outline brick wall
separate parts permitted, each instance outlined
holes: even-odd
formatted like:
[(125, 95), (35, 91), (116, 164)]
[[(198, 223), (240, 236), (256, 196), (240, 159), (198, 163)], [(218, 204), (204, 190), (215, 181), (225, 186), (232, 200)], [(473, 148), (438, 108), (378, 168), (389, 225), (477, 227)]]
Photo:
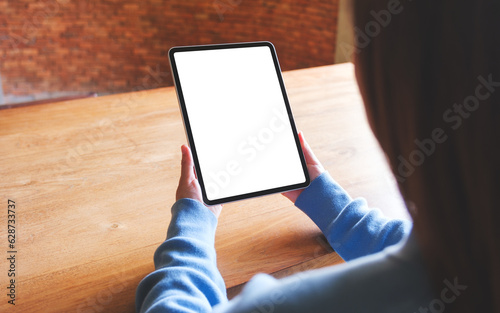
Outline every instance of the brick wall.
[(171, 46), (182, 45), (268, 40), (275, 44), (283, 70), (310, 67), (334, 63), (338, 1), (312, 0), (167, 0), (144, 0), (140, 1), (120, 0), (0, 0), (0, 70), (4, 96), (48, 94), (62, 92), (87, 92), (114, 93), (172, 85), (169, 69), (167, 52)]

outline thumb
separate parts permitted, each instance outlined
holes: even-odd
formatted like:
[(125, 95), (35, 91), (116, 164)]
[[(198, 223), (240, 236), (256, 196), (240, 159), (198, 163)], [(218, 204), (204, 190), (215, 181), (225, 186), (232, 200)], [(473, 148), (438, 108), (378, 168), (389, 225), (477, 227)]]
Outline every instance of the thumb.
[(189, 147), (185, 145), (182, 145), (181, 148), (182, 155), (181, 168), (181, 175), (180, 180), (189, 183), (194, 179), (195, 179), (194, 174), (193, 166), (194, 166), (192, 157), (191, 152)]
[(314, 165), (319, 165), (320, 163), (313, 152), (311, 148), (305, 139), (303, 133), (299, 131), (299, 138), (305, 159), (307, 164)]

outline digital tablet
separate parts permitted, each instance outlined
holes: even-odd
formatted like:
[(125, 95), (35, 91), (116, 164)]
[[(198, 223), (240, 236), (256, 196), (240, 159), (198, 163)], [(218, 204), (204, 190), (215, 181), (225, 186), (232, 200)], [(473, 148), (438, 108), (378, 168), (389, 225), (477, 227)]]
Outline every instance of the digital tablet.
[(211, 205), (307, 187), (310, 181), (305, 161), (292, 115), (274, 46), (269, 42), (252, 42), (228, 44), (175, 47), (169, 50), (170, 63), (189, 145), (193, 156), (196, 174), (200, 184), (204, 203)]

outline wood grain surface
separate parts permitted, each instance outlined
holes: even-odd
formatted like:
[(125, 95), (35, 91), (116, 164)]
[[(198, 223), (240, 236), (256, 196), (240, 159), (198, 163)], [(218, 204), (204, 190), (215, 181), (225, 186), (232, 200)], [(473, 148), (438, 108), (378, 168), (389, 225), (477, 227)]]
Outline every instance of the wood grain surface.
[[(0, 160), (1, 254), (0, 278), (2, 290), (0, 312), (134, 312), (134, 293), (139, 281), (153, 270), (153, 252), (165, 238), (180, 171), (180, 147), (186, 140), (174, 88), (163, 88), (154, 90), (0, 110)], [(285, 72), (284, 77), (296, 123), (327, 170), (354, 197), (362, 196), (389, 216), (407, 218), (407, 214), (381, 151), (369, 129), (353, 73), (352, 63)], [(237, 288), (258, 272), (273, 273), (279, 278), (299, 271), (338, 263), (342, 260), (326, 245), (318, 228), (290, 202), (279, 194), (224, 205), (215, 241), (219, 267), (228, 288)], [(6, 293), (8, 284), (7, 199), (16, 202), (16, 306), (9, 305)]]

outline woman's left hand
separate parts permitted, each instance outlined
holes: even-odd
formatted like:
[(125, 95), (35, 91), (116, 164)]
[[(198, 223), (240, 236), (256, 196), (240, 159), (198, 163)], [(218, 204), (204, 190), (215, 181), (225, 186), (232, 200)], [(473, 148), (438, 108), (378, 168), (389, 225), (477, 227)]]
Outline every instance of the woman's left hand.
[[(182, 145), (181, 148), (182, 155), (181, 170), (181, 174), (178, 187), (176, 193), (176, 200), (179, 200), (185, 198), (193, 199), (203, 203), (203, 200), (201, 192), (201, 188), (199, 184), (198, 180), (195, 174), (194, 164), (190, 148), (186, 145)], [(206, 206), (218, 219), (222, 209), (222, 205)]]

